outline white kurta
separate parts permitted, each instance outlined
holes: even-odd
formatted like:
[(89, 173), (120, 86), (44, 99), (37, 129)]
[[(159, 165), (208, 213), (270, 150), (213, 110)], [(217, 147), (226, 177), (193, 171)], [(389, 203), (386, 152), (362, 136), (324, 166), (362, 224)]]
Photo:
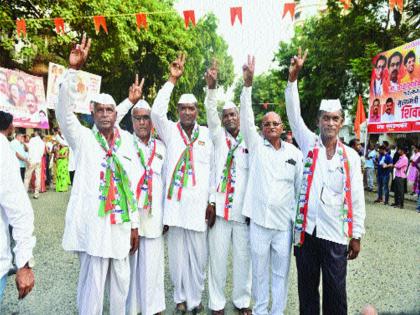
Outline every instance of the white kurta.
[[(273, 299), (271, 314), (282, 315), (286, 307), (287, 295), (288, 275), (290, 262), (292, 222), (295, 214), (294, 207), (300, 186), (302, 171), (302, 153), (291, 144), (281, 141), (281, 147), (277, 150), (265, 139), (258, 134), (255, 124), (251, 101), (241, 102), (242, 106), (240, 110), (241, 129), (249, 149), (250, 157), (250, 171), (247, 189), (244, 206), (244, 213), (251, 218), (250, 240), (251, 244), (253, 297), (255, 301), (252, 313), (258, 315), (268, 314), (270, 271), (271, 264), (272, 301)], [(244, 88), (241, 95), (241, 100), (245, 98), (250, 99), (251, 88)]]
[(32, 257), (32, 252), (37, 239), (33, 236), (34, 226), (34, 216), (32, 207), (27, 194), (25, 190), (21, 179), (18, 161), (15, 154), (12, 150), (6, 137), (0, 133), (0, 279), (4, 276), (12, 266), (12, 258), (10, 244), (9, 225), (13, 226), (13, 238), (16, 244), (14, 249), (16, 266), (19, 268), (23, 267)]
[[(244, 196), (248, 179), (248, 150), (243, 140), (238, 146), (234, 153), (232, 172), (236, 172), (233, 200), (232, 207), (229, 211), (228, 220), (224, 219), (224, 213), (226, 193), (216, 192), (216, 209), (217, 219), (215, 224), (209, 231), (209, 309), (214, 310), (224, 309), (226, 302), (224, 291), (226, 282), (229, 249), (232, 242), (233, 262), (233, 284), (232, 301), (237, 308), (248, 308), (251, 300), (251, 267), (249, 237), (249, 228), (242, 213)], [(217, 110), (216, 90), (209, 89), (207, 93), (205, 103), (208, 125), (215, 149), (216, 188), (220, 183), (229, 150), (226, 139), (227, 137), (234, 146), (237, 141), (222, 126)], [(246, 98), (242, 101), (251, 101)]]
[[(309, 130), (305, 124), (301, 116), (299, 95), (296, 81), (292, 83), (290, 81), (285, 91), (287, 113), (290, 125), (294, 136), (305, 157), (307, 156), (308, 152), (313, 149), (316, 140), (318, 137), (319, 149), (318, 159), (313, 177), (313, 181), (308, 204), (307, 225), (306, 232), (312, 235), (315, 228), (317, 237), (323, 239), (337, 243), (347, 245), (348, 241), (342, 230), (342, 223), (340, 219), (340, 211), (342, 207), (344, 199), (344, 195), (343, 178), (344, 174), (341, 161), (337, 151), (331, 160), (327, 160), (326, 149), (322, 143), (321, 138)], [(361, 173), (360, 158), (356, 151), (349, 147), (345, 146), (349, 161), (353, 211), (353, 237), (361, 237), (364, 231), (365, 208), (363, 178)]]
[[(154, 102), (151, 113), (153, 123), (160, 137), (166, 146), (167, 152), (167, 167), (166, 188), (163, 224), (171, 226), (176, 226), (187, 229), (201, 232), (206, 231), (205, 213), (210, 196), (215, 190), (214, 186), (213, 163), (213, 145), (207, 128), (199, 125), (199, 136), (193, 145), (194, 166), (196, 179), (196, 185), (192, 187), (192, 181), (190, 180), (188, 186), (183, 188), (181, 201), (177, 201), (177, 189), (174, 190), (174, 196), (170, 200), (166, 197), (168, 192), (175, 167), (180, 157), (186, 146), (177, 127), (177, 123), (168, 120), (167, 115), (169, 101), (174, 85), (168, 81), (160, 90)], [(182, 131), (187, 139), (189, 137)]]
[[(91, 129), (82, 126), (76, 117), (72, 112), (71, 107), (75, 91), (75, 71), (69, 70), (60, 87), (58, 104), (56, 110), (56, 116), (64, 136), (75, 154), (77, 167), (70, 199), (67, 210), (63, 240), (63, 248), (68, 251), (85, 252), (92, 256), (121, 259), (127, 257), (130, 247), (131, 228), (138, 228), (138, 213), (130, 213), (130, 222), (119, 224), (111, 224), (109, 215), (99, 218), (98, 211), (100, 202), (99, 198), (100, 174), (102, 169), (101, 165), (105, 160), (105, 153), (97, 141)], [(116, 154), (121, 162), (131, 182), (133, 192), (135, 187), (133, 175), (140, 167), (133, 143), (132, 135), (125, 131), (119, 129), (121, 137), (121, 145)]]

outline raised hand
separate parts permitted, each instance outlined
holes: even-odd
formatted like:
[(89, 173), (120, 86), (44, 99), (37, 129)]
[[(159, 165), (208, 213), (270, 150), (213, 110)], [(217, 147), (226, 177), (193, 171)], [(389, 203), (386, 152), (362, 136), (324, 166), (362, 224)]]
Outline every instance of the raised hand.
[(205, 75), (205, 79), (207, 83), (208, 88), (211, 89), (215, 89), (217, 84), (217, 78), (218, 72), (217, 61), (214, 59), (213, 59), (211, 67), (206, 71)]
[(253, 86), (252, 85), (255, 68), (255, 56), (248, 55), (248, 57), (247, 64), (244, 64), (242, 68), (243, 68), (243, 74), (244, 86), (247, 87)]
[(301, 70), (306, 59), (307, 58), (308, 50), (306, 49), (303, 56), (302, 55), (302, 50), (300, 46), (298, 49), (298, 55), (291, 58), (291, 60), (289, 68), (289, 76), (288, 80), (293, 83), (297, 78), (300, 71)]
[(170, 70), (170, 74), (169, 81), (170, 81), (174, 84), (176, 83), (178, 79), (182, 76), (184, 70), (184, 66), (186, 58), (186, 56), (184, 53), (180, 53), (177, 59), (171, 63), (169, 70)]
[(87, 40), (85, 33), (82, 38), (81, 44), (76, 44), (74, 48), (71, 51), (69, 58), (69, 67), (73, 69), (79, 70), (83, 65), (86, 62), (91, 44), (91, 40), (90, 38)]
[(139, 77), (137, 73), (135, 77), (135, 82), (130, 86), (129, 90), (129, 94), (128, 98), (129, 100), (132, 104), (136, 104), (141, 98), (143, 92), (144, 78), (142, 78), (140, 84), (139, 81)]

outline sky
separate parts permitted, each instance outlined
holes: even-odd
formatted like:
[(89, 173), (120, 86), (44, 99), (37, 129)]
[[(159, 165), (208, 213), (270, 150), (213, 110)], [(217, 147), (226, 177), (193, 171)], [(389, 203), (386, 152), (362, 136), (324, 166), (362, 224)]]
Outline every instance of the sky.
[[(184, 10), (195, 10), (195, 17), (197, 22), (204, 15), (212, 11), (219, 20), (218, 28), (218, 32), (225, 40), (229, 44), (228, 52), (233, 57), (235, 72), (235, 79), (238, 79), (242, 74), (242, 65), (246, 62), (248, 54), (255, 55), (256, 61), (256, 74), (262, 73), (276, 66), (272, 61), (275, 53), (278, 49), (280, 41), (289, 41), (293, 34), (293, 24), (289, 13), (284, 19), (282, 19), (283, 7), (285, 2), (293, 2), (289, 0), (284, 1), (278, 0), (203, 0), (176, 0), (175, 7), (182, 17)], [(237, 19), (233, 27), (231, 24), (230, 15), (230, 7), (237, 7), (242, 6), (242, 26)]]

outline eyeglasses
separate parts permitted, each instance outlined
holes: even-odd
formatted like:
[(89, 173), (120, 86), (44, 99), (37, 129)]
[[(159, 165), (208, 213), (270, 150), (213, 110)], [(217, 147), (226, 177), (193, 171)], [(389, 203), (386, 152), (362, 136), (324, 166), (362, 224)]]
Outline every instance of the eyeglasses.
[(144, 121), (148, 121), (150, 120), (150, 116), (148, 115), (144, 115), (134, 116), (134, 115), (131, 117), (135, 120), (139, 121), (143, 120)]
[(277, 127), (282, 125), (282, 123), (280, 122), (265, 122), (261, 125), (265, 128), (272, 127), (270, 126)]

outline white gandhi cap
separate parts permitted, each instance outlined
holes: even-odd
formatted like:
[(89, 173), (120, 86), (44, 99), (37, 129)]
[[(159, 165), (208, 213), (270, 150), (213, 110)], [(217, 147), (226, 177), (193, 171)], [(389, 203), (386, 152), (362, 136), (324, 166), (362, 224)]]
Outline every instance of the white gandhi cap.
[(196, 104), (198, 103), (196, 97), (192, 94), (182, 94), (178, 102), (178, 104)]
[(147, 101), (144, 100), (142, 99), (138, 101), (134, 106), (132, 110), (137, 109), (145, 109), (150, 111), (151, 110), (150, 106)]
[(96, 94), (92, 96), (91, 101), (99, 104), (110, 105), (112, 105), (114, 108), (116, 105), (116, 103), (112, 96), (108, 94), (102, 93), (100, 94)]
[(321, 111), (330, 112), (334, 112), (339, 111), (342, 109), (341, 104), (339, 99), (323, 99), (321, 102), (319, 110)]
[(229, 101), (225, 102), (225, 103), (223, 107), (223, 110), (231, 109), (233, 108), (237, 109), (237, 107), (233, 102)]

